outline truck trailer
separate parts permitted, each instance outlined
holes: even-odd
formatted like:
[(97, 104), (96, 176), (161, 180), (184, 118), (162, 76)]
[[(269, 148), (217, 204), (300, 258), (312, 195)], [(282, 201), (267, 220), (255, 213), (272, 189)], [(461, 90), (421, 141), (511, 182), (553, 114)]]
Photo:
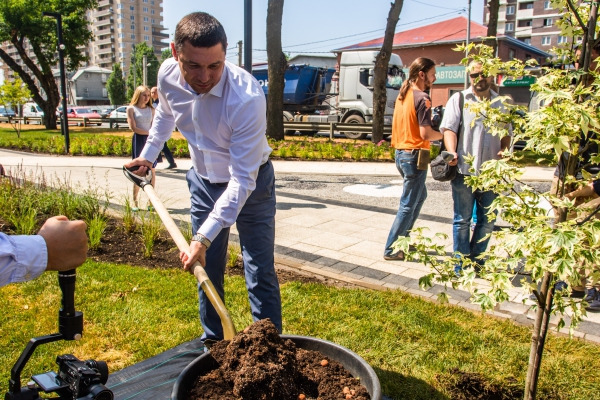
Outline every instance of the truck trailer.
[[(309, 122), (321, 123), (338, 122), (360, 124), (373, 121), (373, 82), (375, 61), (378, 51), (351, 51), (342, 53), (338, 70), (331, 68), (314, 67), (309, 65), (289, 65), (284, 74), (284, 121)], [(398, 55), (392, 54), (388, 65), (387, 94), (387, 102), (384, 119), (386, 125), (391, 125), (394, 104), (404, 77), (401, 60)], [(268, 95), (268, 71), (266, 66), (262, 68), (256, 68), (252, 72), (261, 85), (267, 97)], [(345, 136), (352, 139), (364, 139), (368, 133), (360, 132), (344, 132)], [(317, 131), (309, 131), (305, 134), (315, 134)]]

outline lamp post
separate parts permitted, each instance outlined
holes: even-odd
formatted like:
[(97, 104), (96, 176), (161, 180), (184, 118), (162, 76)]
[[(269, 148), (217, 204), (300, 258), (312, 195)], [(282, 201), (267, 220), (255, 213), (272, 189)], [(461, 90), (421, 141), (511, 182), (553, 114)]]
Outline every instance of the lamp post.
[(68, 127), (67, 105), (66, 86), (65, 66), (64, 59), (64, 53), (65, 45), (63, 44), (62, 25), (62, 16), (60, 13), (48, 12), (42, 12), (42, 17), (48, 16), (56, 19), (57, 23), (57, 33), (58, 45), (59, 63), (61, 87), (62, 114), (61, 123), (61, 131), (65, 138), (65, 150), (68, 155), (70, 151), (70, 143)]
[[(470, 40), (470, 35), (471, 15), (471, 6), (472, 0), (468, 0), (468, 14), (467, 31), (467, 35), (466, 42), (467, 48), (466, 57), (468, 57), (469, 51), (468, 52), (468, 47)], [(469, 77), (468, 70), (466, 74), (465, 72), (465, 76), (464, 89), (467, 89), (469, 85)]]
[(251, 73), (252, 71), (252, 0), (244, 0), (244, 43), (245, 47), (244, 56), (244, 69)]

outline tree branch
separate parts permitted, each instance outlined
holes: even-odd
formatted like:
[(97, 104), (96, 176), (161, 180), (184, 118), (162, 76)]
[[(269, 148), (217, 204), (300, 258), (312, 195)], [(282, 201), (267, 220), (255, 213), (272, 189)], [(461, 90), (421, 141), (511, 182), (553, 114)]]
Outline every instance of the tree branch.
[(573, 3), (572, 0), (567, 0), (567, 4), (570, 10), (571, 10), (585, 34), (587, 34), (587, 27), (584, 23), (580, 16), (577, 12), (577, 9)]

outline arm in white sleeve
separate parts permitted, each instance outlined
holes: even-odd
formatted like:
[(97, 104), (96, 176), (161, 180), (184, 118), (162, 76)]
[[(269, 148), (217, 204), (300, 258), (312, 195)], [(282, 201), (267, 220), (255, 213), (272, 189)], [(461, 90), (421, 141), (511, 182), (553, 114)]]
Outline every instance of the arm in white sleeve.
[(36, 235), (16, 235), (10, 236), (0, 232), (0, 287), (10, 283), (27, 281), (36, 278), (44, 272), (47, 266), (48, 260), (48, 254), (45, 240), (42, 236)]
[(210, 240), (214, 240), (221, 230), (231, 226), (236, 220), (242, 208), (256, 186), (257, 175), (262, 162), (265, 143), (266, 121), (266, 103), (264, 98), (255, 97), (240, 106), (231, 119), (232, 127), (231, 141), (229, 150), (231, 163), (229, 167), (231, 176), (227, 189), (216, 202), (213, 210), (197, 232)]
[(139, 156), (153, 163), (158, 157), (163, 148), (164, 144), (171, 136), (175, 126), (175, 120), (170, 107), (165, 96), (163, 95), (159, 83), (158, 91), (159, 103), (155, 111), (153, 120), (145, 146)]

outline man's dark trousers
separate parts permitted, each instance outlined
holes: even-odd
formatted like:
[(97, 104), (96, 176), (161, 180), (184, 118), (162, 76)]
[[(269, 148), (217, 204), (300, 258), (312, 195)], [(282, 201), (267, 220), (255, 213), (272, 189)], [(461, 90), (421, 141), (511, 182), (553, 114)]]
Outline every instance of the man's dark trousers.
[(167, 145), (167, 142), (165, 142), (163, 147), (162, 151), (164, 154), (166, 159), (169, 164), (169, 166), (175, 166), (176, 164), (173, 156), (171, 151), (170, 150)]
[[(274, 266), (274, 248), (276, 203), (274, 186), (275, 180), (273, 167), (270, 160), (260, 167), (255, 188), (243, 207), (236, 221), (242, 251), (246, 283), (252, 313), (254, 320), (270, 318), (281, 333), (282, 327), (280, 289)], [(192, 167), (186, 175), (191, 195), (191, 216), (193, 233), (197, 231), (213, 209), (215, 203), (227, 188), (227, 184), (213, 184), (199, 177)], [(222, 230), (212, 243), (206, 254), (206, 272), (222, 299), (224, 299), (224, 277), (227, 258), (228, 239), (230, 228)], [(200, 318), (205, 332), (202, 336), (202, 340), (223, 340), (223, 333), (220, 318), (202, 289), (198, 286), (199, 296)]]

